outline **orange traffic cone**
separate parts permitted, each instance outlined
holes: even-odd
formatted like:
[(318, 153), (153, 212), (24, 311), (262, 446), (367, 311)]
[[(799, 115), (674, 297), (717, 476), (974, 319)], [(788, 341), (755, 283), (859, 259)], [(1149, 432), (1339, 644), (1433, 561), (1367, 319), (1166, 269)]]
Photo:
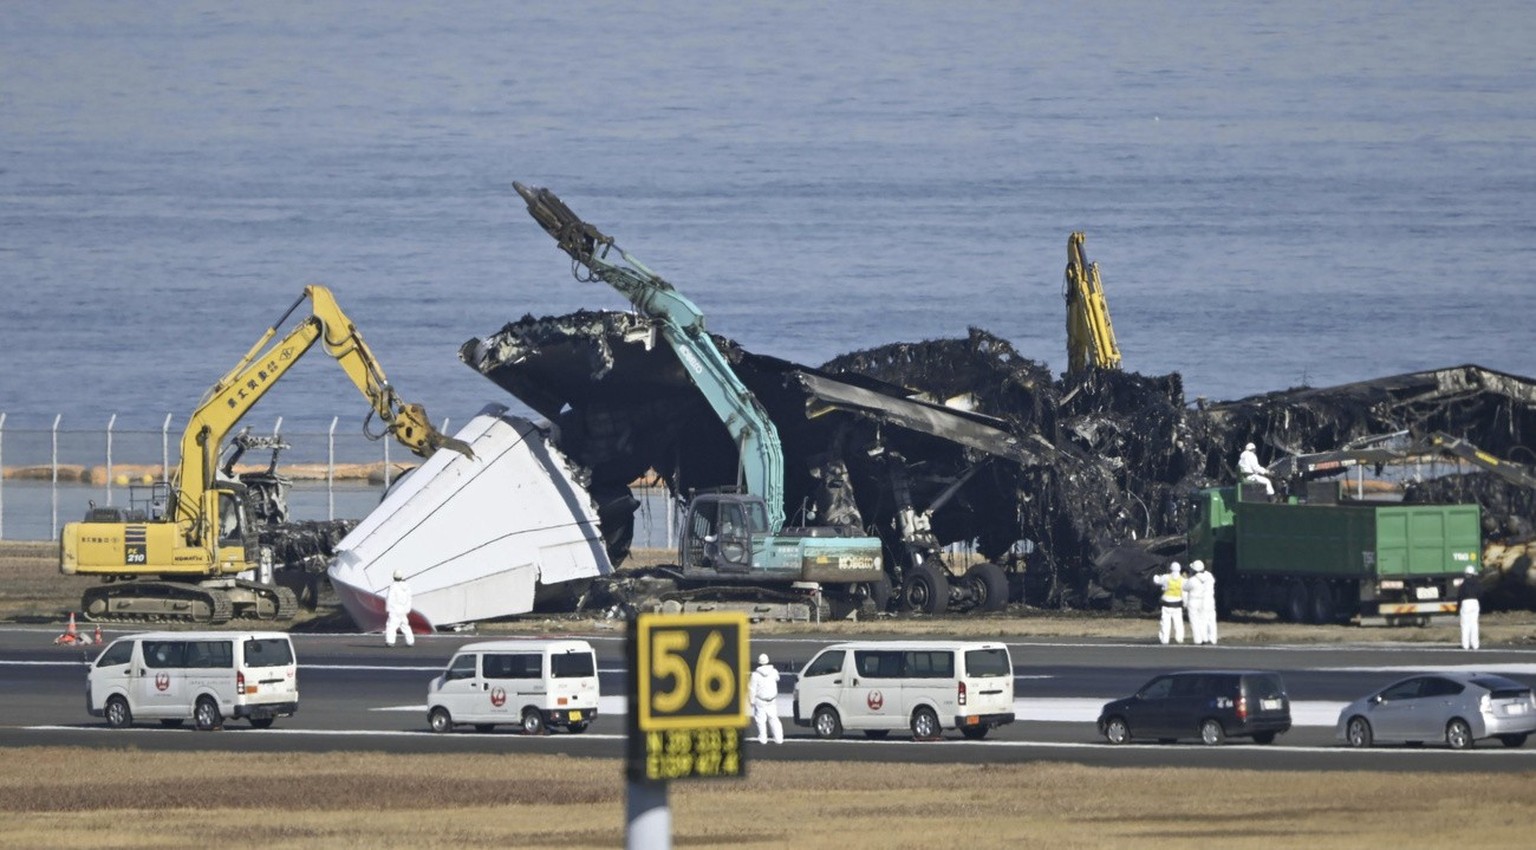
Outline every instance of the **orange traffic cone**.
[(75, 620), (75, 614), (71, 612), (66, 631), (55, 640), (55, 644), (73, 644), (79, 641), (79, 637)]

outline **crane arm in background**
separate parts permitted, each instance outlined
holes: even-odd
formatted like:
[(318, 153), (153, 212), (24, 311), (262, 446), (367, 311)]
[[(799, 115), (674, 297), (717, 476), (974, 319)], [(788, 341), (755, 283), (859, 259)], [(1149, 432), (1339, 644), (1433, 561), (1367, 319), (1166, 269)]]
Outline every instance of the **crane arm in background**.
[[(573, 273), (580, 279), (596, 279), (608, 284), (625, 296), (640, 313), (652, 320), (684, 366), (685, 371), (729, 432), (739, 451), (739, 470), (748, 492), (763, 498), (768, 511), (769, 530), (776, 533), (785, 523), (783, 454), (777, 429), (761, 403), (741, 381), (705, 331), (703, 312), (665, 280), (648, 269), (593, 226), (581, 220), (550, 190), (514, 182), (514, 187), (527, 204), (531, 216), (556, 240), (560, 248), (573, 259)], [(610, 250), (618, 251), (619, 264), (608, 260)]]
[(1064, 294), (1067, 305), (1067, 335), (1070, 373), (1081, 373), (1091, 367), (1120, 369), (1121, 356), (1110, 319), (1097, 263), (1089, 263), (1083, 247), (1086, 236), (1081, 232), (1073, 232), (1069, 238)]

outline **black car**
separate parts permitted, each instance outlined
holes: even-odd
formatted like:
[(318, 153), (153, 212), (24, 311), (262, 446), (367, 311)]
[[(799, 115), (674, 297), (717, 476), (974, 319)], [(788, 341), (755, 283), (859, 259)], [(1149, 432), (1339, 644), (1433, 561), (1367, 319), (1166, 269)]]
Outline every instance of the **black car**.
[(1134, 738), (1171, 742), (1183, 738), (1198, 738), (1206, 745), (1217, 745), (1231, 737), (1248, 737), (1260, 744), (1268, 744), (1291, 727), (1290, 703), (1281, 674), (1271, 671), (1220, 671), (1198, 670), (1162, 674), (1147, 682), (1135, 695), (1105, 704), (1097, 723), (1099, 730), (1110, 744), (1123, 744)]

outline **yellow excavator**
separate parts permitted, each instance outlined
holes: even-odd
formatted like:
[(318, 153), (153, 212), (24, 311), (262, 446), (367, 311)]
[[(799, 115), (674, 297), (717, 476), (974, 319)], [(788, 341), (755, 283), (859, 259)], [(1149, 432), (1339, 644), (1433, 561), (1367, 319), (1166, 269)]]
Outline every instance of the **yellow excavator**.
[(1067, 308), (1067, 333), (1070, 375), (1081, 373), (1091, 368), (1120, 369), (1121, 356), (1110, 319), (1097, 263), (1088, 263), (1084, 249), (1085, 233), (1073, 231), (1068, 240), (1068, 264), (1066, 268), (1064, 292)]
[[(389, 435), (422, 458), (446, 447), (473, 457), (468, 445), (437, 432), (422, 406), (401, 401), (358, 331), (325, 286), (311, 285), (231, 370), (208, 390), (182, 434), (180, 463), (173, 478), (141, 507), (92, 507), (84, 521), (67, 523), (61, 532), (60, 569), (63, 574), (100, 576), (104, 582), (83, 593), (81, 611), (86, 620), (221, 623), (237, 616), (276, 620), (292, 619), (298, 604), (292, 589), (274, 583), (271, 551), (261, 546), (246, 486), (218, 470), (225, 439), (240, 419), (319, 341), (372, 406), (363, 432), (373, 440)], [(311, 303), (311, 313), (276, 343), (267, 345), (306, 299)], [(367, 425), (374, 415), (382, 421), (384, 431), (372, 434)]]

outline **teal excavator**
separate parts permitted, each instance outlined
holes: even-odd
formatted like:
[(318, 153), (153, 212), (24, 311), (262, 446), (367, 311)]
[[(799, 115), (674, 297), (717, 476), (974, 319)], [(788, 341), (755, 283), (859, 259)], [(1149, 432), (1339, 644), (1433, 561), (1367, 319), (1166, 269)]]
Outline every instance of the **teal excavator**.
[(675, 574), (679, 587), (705, 597), (714, 588), (760, 588), (780, 592), (815, 585), (838, 601), (858, 605), (880, 594), (876, 587), (889, 581), (883, 569), (881, 540), (851, 526), (785, 527), (784, 462), (778, 431), (760, 401), (740, 380), (705, 330), (704, 316), (696, 305), (593, 226), (579, 219), (551, 190), (514, 183), (530, 214), (573, 260), (573, 273), (579, 280), (604, 282), (618, 291), (646, 318), (675, 353), (690, 379), (726, 428), (738, 449), (738, 487), (693, 495), (685, 509)]

